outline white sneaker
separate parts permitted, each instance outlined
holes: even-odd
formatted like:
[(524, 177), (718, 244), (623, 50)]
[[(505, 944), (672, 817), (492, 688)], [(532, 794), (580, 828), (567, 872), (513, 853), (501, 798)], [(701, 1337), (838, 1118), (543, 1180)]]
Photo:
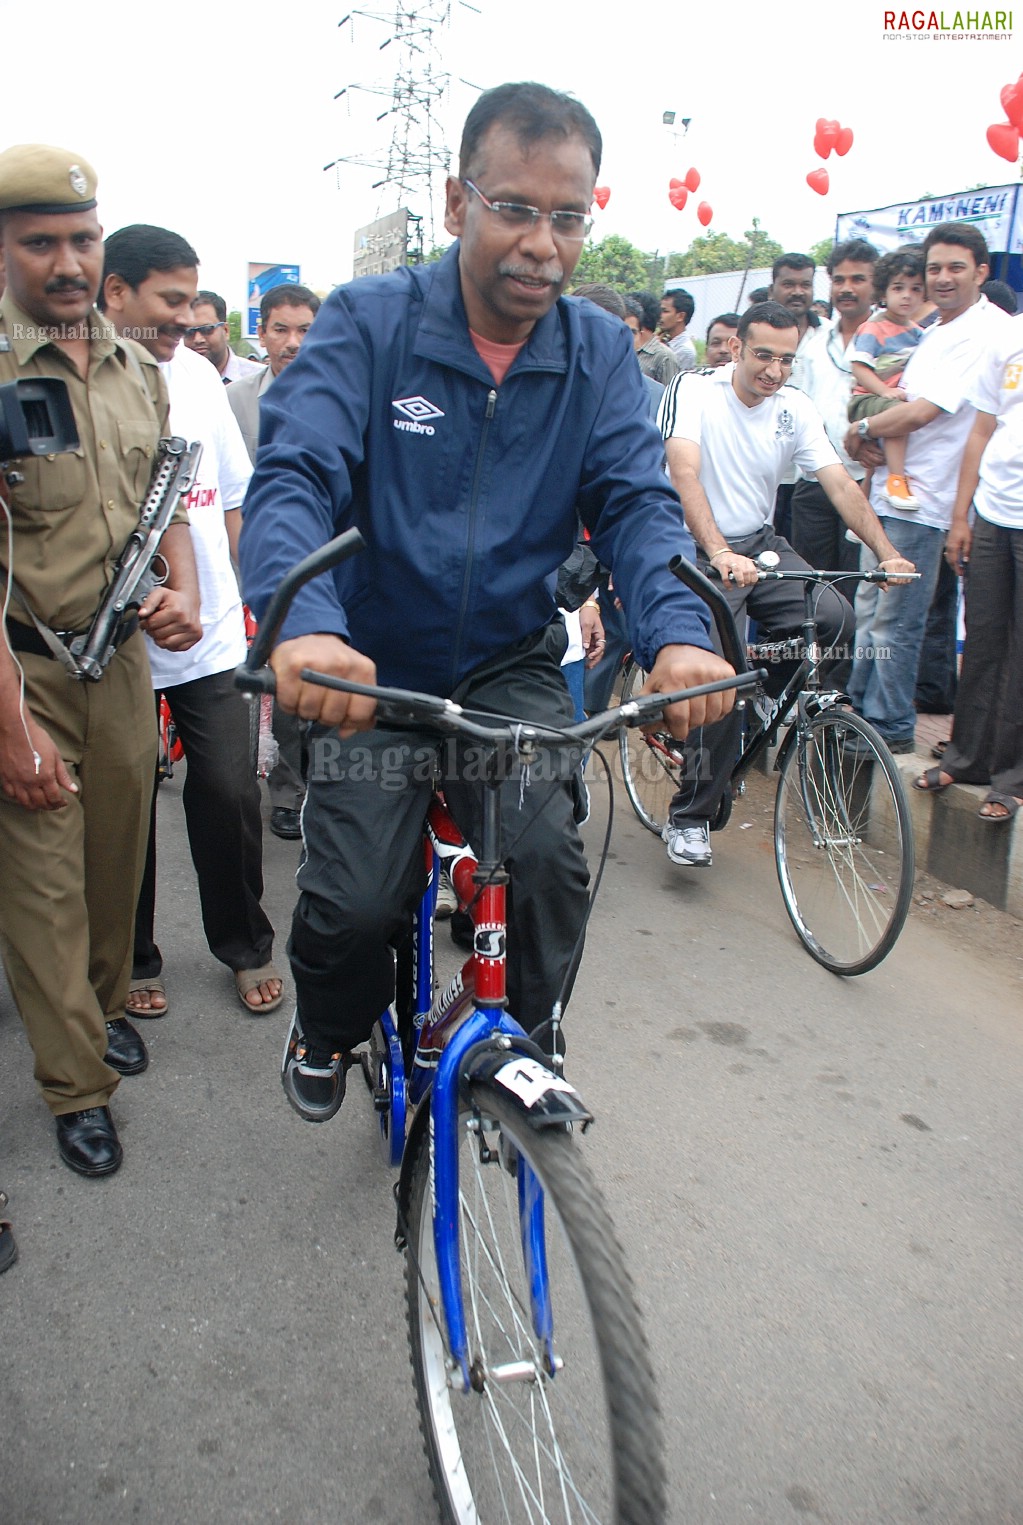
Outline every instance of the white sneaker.
[(662, 831), (662, 840), (666, 843), (668, 857), (672, 862), (683, 866), (708, 867), (712, 865), (712, 853), (710, 843), (709, 823), (689, 820), (676, 825), (669, 820)]
[(448, 874), (441, 869), (435, 908), (435, 919), (440, 920), (449, 919), (458, 908), (458, 899)]

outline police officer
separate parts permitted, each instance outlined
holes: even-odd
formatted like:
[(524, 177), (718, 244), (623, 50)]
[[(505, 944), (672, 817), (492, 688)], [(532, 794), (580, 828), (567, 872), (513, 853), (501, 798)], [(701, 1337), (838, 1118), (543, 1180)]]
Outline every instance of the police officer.
[[(48, 631), (64, 637), (87, 629), (138, 514), (160, 435), (167, 432), (167, 399), (157, 367), (146, 352), (119, 340), (94, 306), (103, 266), (102, 232), (96, 214), (96, 174), (83, 157), (46, 145), (19, 145), (0, 154), (0, 273), (7, 283), (0, 305), (0, 383), (27, 377), (59, 377), (68, 388), (81, 445), (72, 453), (23, 460), (0, 477), (0, 498), (11, 528), (13, 559), (0, 533), (0, 586), (11, 594), (0, 657), (0, 940), (8, 980), (35, 1054), (35, 1078), (55, 1118), (59, 1152), (66, 1164), (86, 1177), (110, 1174), (121, 1164), (122, 1151), (107, 1103), (122, 1074), (139, 1073), (148, 1063), (145, 1045), (123, 1015), (130, 975), (134, 908), (143, 861), (156, 750), (155, 720), (144, 641), (138, 632), (123, 640), (99, 683), (75, 683), (53, 651)], [(164, 536), (162, 548), (170, 570), (169, 582), (146, 599), (139, 620), (160, 646), (183, 651), (200, 639), (197, 579), (186, 517), (182, 513)]]

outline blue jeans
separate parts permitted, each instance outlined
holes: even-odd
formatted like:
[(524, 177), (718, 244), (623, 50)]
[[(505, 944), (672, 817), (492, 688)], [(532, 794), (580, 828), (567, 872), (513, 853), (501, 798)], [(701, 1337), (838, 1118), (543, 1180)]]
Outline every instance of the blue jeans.
[(915, 696), (916, 677), (928, 614), (940, 567), (946, 532), (893, 517), (881, 517), (881, 524), (900, 555), (913, 561), (920, 576), (918, 581), (880, 591), (869, 625), (864, 629), (861, 649), (856, 655), (850, 690), (862, 714), (889, 740), (913, 740), (916, 723)]

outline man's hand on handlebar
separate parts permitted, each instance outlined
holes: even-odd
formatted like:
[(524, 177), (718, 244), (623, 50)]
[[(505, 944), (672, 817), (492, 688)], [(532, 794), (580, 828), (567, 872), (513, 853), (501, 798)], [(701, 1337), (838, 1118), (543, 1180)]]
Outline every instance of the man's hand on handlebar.
[(710, 564), (723, 580), (741, 586), (751, 586), (759, 580), (759, 569), (755, 561), (745, 556), (730, 550), (724, 550), (716, 554)]
[[(642, 690), (643, 694), (668, 693), (717, 681), (733, 676), (733, 669), (723, 658), (711, 651), (689, 645), (668, 645), (661, 648)], [(664, 724), (677, 740), (684, 740), (691, 729), (720, 720), (733, 708), (736, 694), (732, 690), (703, 696), (667, 707), (659, 726)]]
[(276, 679), (276, 698), (282, 709), (303, 719), (338, 728), (343, 738), (357, 731), (371, 729), (374, 723), (375, 701), (367, 697), (337, 691), (303, 681), (300, 676), (302, 669), (308, 669), (367, 685), (376, 684), (376, 667), (371, 660), (348, 645), (339, 636), (328, 634), (311, 634), (283, 642), (273, 650), (270, 660)]

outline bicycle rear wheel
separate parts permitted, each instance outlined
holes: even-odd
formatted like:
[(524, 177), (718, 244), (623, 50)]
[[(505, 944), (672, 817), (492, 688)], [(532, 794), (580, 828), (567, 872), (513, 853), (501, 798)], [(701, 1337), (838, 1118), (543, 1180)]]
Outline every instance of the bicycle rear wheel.
[(836, 974), (855, 975), (871, 970), (890, 953), (906, 920), (914, 885), (914, 847), (909, 808), (901, 776), (884, 742), (869, 724), (848, 710), (829, 710), (813, 718), (808, 731), (787, 750), (779, 777), (774, 826), (776, 866), (786, 909), (800, 939), (815, 960)]
[[(408, 1231), (407, 1294), (411, 1357), (430, 1472), (443, 1518), (458, 1525), (510, 1522), (619, 1522), (623, 1525), (656, 1525), (666, 1517), (659, 1416), (648, 1350), (614, 1230), (571, 1135), (559, 1132), (534, 1133), (510, 1104), (472, 1087), (469, 1108), (459, 1116), (460, 1255), (473, 1385), (467, 1395), (449, 1386), (448, 1347), (443, 1331), (433, 1235), (430, 1151), (424, 1134), (414, 1166)], [(535, 1335), (520, 1224), (521, 1161), (527, 1163), (544, 1195), (545, 1240), (553, 1318), (555, 1365), (551, 1374), (545, 1343)]]
[[(660, 836), (667, 821), (671, 800), (681, 785), (683, 768), (674, 750), (682, 745), (665, 736), (655, 735), (648, 737), (638, 730), (622, 728), (618, 734), (619, 752), (624, 783), (629, 800), (639, 820), (648, 830)], [(624, 676), (620, 703), (625, 704), (640, 692), (648, 675), (638, 664), (630, 661)]]

